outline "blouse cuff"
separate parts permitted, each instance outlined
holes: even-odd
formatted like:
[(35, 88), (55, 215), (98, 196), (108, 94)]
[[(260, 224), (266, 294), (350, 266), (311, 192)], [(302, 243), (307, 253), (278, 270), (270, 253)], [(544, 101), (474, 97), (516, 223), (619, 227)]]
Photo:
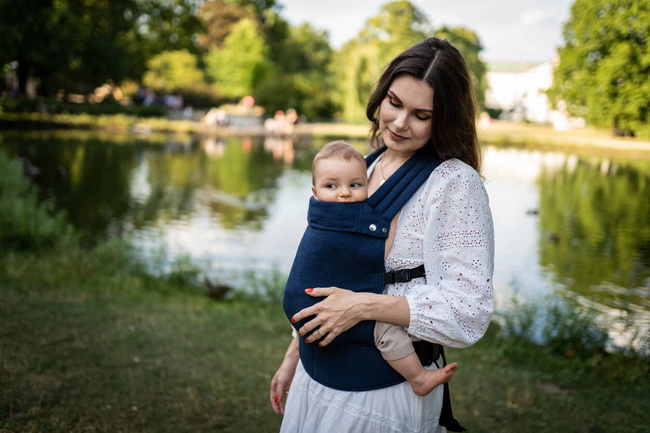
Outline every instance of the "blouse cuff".
[(405, 297), (407, 301), (409, 309), (409, 326), (406, 330), (408, 334), (412, 336), (419, 337), (416, 331), (418, 322), (417, 311), (417, 306), (415, 298), (412, 294), (406, 294)]

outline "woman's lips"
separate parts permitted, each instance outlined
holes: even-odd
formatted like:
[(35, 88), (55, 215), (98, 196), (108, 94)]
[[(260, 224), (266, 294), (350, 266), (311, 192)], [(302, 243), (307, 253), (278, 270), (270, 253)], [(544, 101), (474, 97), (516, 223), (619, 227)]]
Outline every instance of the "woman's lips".
[(388, 129), (390, 135), (393, 140), (398, 141), (406, 140), (407, 138), (408, 137), (404, 137), (393, 132), (392, 130)]

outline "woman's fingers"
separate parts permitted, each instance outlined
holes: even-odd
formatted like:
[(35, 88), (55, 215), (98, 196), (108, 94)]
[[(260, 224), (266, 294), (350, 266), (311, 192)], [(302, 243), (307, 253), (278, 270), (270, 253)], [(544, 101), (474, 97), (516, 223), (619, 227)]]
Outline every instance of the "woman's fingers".
[(271, 385), (269, 398), (270, 398), (271, 405), (273, 410), (276, 414), (280, 414), (280, 410), (279, 401), (280, 401), (278, 389), (278, 385), (276, 379), (274, 378)]
[(325, 346), (332, 342), (337, 335), (338, 337), (338, 334), (334, 335), (334, 333), (332, 332), (327, 332), (329, 333), (325, 333), (325, 338), (318, 342), (318, 345), (321, 347)]
[[(315, 329), (312, 333), (304, 338), (305, 342), (310, 343), (315, 342), (319, 340), (319, 345), (321, 345), (324, 340), (323, 337), (329, 338), (329, 332), (325, 330), (322, 326), (313, 325)], [(307, 323), (312, 327), (312, 322), (317, 321), (314, 320)], [(312, 331), (308, 331), (304, 334), (300, 334), (305, 335)], [(304, 327), (300, 330), (307, 327), (307, 325)]]
[[(305, 293), (313, 297), (324, 297), (330, 295), (332, 291), (337, 289), (333, 287), (328, 288), (309, 288), (305, 289)], [(315, 307), (319, 304), (315, 304), (315, 305), (304, 309), (297, 313), (292, 317), (292, 323), (297, 322), (311, 316), (316, 314), (316, 309)]]
[(286, 398), (288, 394), (288, 386), (279, 382), (274, 379), (271, 388), (269, 396), (272, 408), (276, 414), (284, 413), (285, 404)]
[(298, 343), (297, 339), (292, 339), (286, 353), (283, 361), (273, 377), (271, 382), (269, 398), (271, 403), (272, 408), (276, 414), (280, 413), (284, 414), (286, 400), (296, 369), (299, 360), (298, 347)]
[(335, 287), (327, 287), (323, 288), (318, 288), (306, 289), (306, 293), (314, 297), (325, 297), (322, 301), (302, 310), (292, 317), (292, 322), (296, 322), (311, 317), (298, 331), (305, 342), (310, 343), (318, 341), (320, 345), (325, 346), (332, 342), (336, 337), (359, 322), (358, 318), (350, 314), (350, 310), (356, 301), (358, 294), (348, 290)]

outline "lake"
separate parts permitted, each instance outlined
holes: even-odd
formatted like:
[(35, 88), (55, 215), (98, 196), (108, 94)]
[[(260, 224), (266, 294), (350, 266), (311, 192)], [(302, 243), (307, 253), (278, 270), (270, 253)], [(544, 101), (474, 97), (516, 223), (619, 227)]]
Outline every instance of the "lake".
[[(86, 243), (117, 235), (130, 235), (143, 255), (165, 255), (166, 263), (187, 255), (213, 279), (227, 279), (242, 271), (275, 269), (287, 274), (304, 228), (311, 181), (311, 159), (325, 140), (304, 138), (296, 140), (267, 137), (171, 137), (160, 135), (142, 138), (124, 134), (79, 133), (79, 132), (0, 134), (0, 151), (24, 158), (33, 169), (33, 178), (43, 197), (51, 199), (83, 234)], [(581, 306), (596, 311), (608, 325), (614, 345), (637, 346), (650, 329), (650, 159), (634, 159), (621, 156), (530, 149), (503, 145), (486, 147), (483, 172), (495, 222), (496, 248), (494, 284), (498, 311), (505, 311), (515, 298), (531, 302), (555, 294), (575, 298)], [(363, 151), (364, 140), (349, 140)]]

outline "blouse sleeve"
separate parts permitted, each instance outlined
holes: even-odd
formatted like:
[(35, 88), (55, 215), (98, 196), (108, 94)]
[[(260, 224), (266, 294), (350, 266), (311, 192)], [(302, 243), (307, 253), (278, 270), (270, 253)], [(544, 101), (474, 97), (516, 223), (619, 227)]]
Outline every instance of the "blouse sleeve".
[(424, 213), (422, 251), (426, 274), (426, 284), (409, 285), (406, 296), (410, 310), (410, 325), (407, 330), (409, 334), (421, 339), (452, 347), (467, 347), (478, 341), (486, 332), (494, 307), (492, 282), (494, 247), (493, 224), (486, 191), (479, 174), (468, 165), (458, 162), (439, 167), (431, 177), (437, 177), (427, 196), (419, 199), (422, 205), (419, 210)]

